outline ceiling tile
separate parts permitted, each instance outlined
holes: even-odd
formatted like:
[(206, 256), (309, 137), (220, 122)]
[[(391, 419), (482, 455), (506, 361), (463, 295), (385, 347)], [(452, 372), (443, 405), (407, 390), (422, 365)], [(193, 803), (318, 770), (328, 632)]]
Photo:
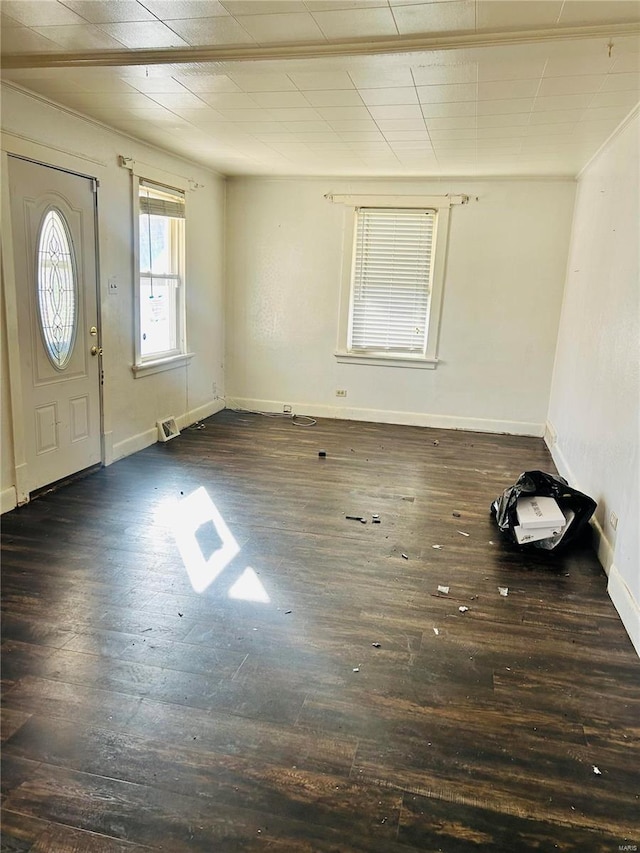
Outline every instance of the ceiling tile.
[(312, 15), (327, 39), (336, 39), (354, 37), (383, 36), (398, 36), (398, 31), (391, 10), (387, 7), (377, 8), (359, 8), (352, 10), (347, 10), (316, 12)]
[(562, 0), (477, 0), (477, 28), (482, 29), (496, 31), (507, 29), (534, 28), (549, 28), (555, 25), (560, 14), (563, 4)]
[(418, 96), (415, 87), (393, 87), (395, 88), (377, 89), (360, 89), (359, 93), (362, 99), (367, 106), (409, 105), (418, 105)]
[(547, 59), (527, 59), (522, 56), (511, 61), (497, 60), (491, 57), (496, 55), (490, 51), (486, 51), (483, 58), (478, 62), (478, 82), (507, 81), (536, 79), (546, 73)]
[(561, 95), (541, 97), (536, 98), (533, 109), (536, 111), (547, 110), (576, 109), (587, 108), (593, 96), (590, 94), (575, 94), (573, 95)]
[(363, 106), (363, 101), (359, 93), (355, 90), (322, 90), (318, 91), (307, 91), (304, 95), (309, 104), (316, 107), (355, 106)]
[(583, 108), (576, 110), (560, 110), (532, 112), (528, 115), (530, 125), (539, 124), (560, 124), (573, 123), (579, 120), (584, 112)]
[(526, 128), (524, 129), (527, 136), (530, 137), (553, 137), (565, 135), (571, 131), (576, 125), (574, 124), (569, 123), (565, 124), (551, 124), (547, 125), (537, 124), (531, 124)]
[(98, 24), (103, 23), (112, 23), (136, 21), (154, 20), (154, 16), (146, 7), (148, 3), (144, 5), (134, 0), (64, 0), (64, 5), (71, 9), (87, 21)]
[(341, 139), (335, 131), (329, 130), (327, 131), (316, 131), (308, 132), (300, 131), (290, 134), (296, 139), (308, 143), (313, 143), (340, 142), (344, 145), (344, 140)]
[(81, 26), (71, 25), (62, 25), (38, 27), (34, 27), (32, 31), (36, 32), (65, 49), (73, 51), (118, 49), (122, 49), (123, 43), (113, 38), (96, 26), (91, 24), (86, 24)]
[(398, 30), (401, 35), (420, 33), (471, 31), (475, 29), (475, 0), (450, 0), (450, 2), (431, 2), (402, 6), (393, 5), (392, 9)]
[(612, 121), (614, 124), (611, 129), (612, 131), (618, 122), (625, 118), (629, 111), (625, 106), (618, 106), (616, 107), (608, 107), (588, 108), (583, 114), (582, 123), (586, 123), (596, 121)]
[(339, 136), (346, 141), (353, 142), (363, 142), (380, 141), (385, 139), (379, 131), (343, 131), (338, 133)]
[(203, 101), (217, 109), (254, 109), (258, 106), (249, 94), (242, 92), (201, 92), (199, 94)]
[(500, 81), (478, 83), (478, 94), (479, 100), (517, 99), (535, 97), (540, 84), (540, 79), (530, 79), (528, 80)]
[(460, 101), (462, 102), (428, 103), (422, 103), (422, 114), (426, 117), (465, 116), (476, 115), (477, 111), (477, 106), (476, 101)]
[(305, 3), (301, 0), (221, 0), (223, 6), (234, 16), (285, 13), (298, 13), (307, 11)]
[(630, 110), (638, 103), (638, 94), (635, 92), (602, 92), (595, 95), (589, 104), (589, 108), (612, 107), (625, 107)]
[(259, 44), (287, 42), (323, 41), (323, 34), (309, 12), (290, 14), (269, 14), (247, 15), (238, 16), (237, 21)]
[(626, 91), (636, 92), (640, 90), (640, 75), (636, 73), (618, 73), (616, 74), (611, 74), (606, 77), (600, 90), (602, 92), (628, 92)]
[(372, 118), (370, 112), (364, 105), (360, 107), (318, 107), (316, 112), (327, 121), (344, 120), (364, 120)]
[(283, 122), (306, 121), (315, 121), (326, 117), (318, 114), (321, 112), (310, 108), (296, 108), (292, 109), (282, 108), (276, 108), (268, 110), (274, 120)]
[(2, 53), (5, 55), (34, 52), (42, 52), (59, 51), (59, 45), (53, 42), (29, 28), (21, 26), (0, 31)]
[(189, 92), (182, 93), (154, 93), (149, 96), (153, 101), (172, 110), (180, 108), (187, 108), (205, 110), (208, 105), (201, 99)]
[(118, 41), (130, 48), (154, 48), (187, 46), (187, 42), (166, 26), (159, 21), (146, 21), (144, 22), (112, 23), (101, 24), (101, 29)]
[(424, 142), (428, 142), (429, 136), (426, 128), (423, 124), (422, 128), (414, 130), (385, 130), (384, 137), (389, 141), (394, 143), (399, 142), (417, 143)]
[(251, 93), (251, 97), (259, 106), (269, 108), (293, 108), (297, 107), (308, 108), (309, 104), (304, 95), (298, 91), (291, 91), (287, 92), (261, 92)]
[(287, 130), (295, 134), (318, 132), (328, 132), (332, 130), (332, 127), (327, 122), (320, 120), (312, 120), (310, 121), (289, 121), (282, 123)]
[(640, 53), (633, 53), (623, 54), (614, 60), (610, 70), (613, 74), (622, 73), (629, 73), (640, 74)]
[(411, 70), (408, 66), (404, 67), (392, 68), (381, 66), (379, 63), (371, 62), (368, 68), (358, 68), (349, 71), (349, 75), (356, 87), (364, 89), (413, 86), (414, 82)]
[(387, 0), (305, 0), (305, 6), (311, 12), (352, 9), (370, 8), (378, 6), (386, 7), (388, 4)]
[(600, 90), (605, 80), (605, 75), (582, 75), (578, 76), (553, 77), (549, 78), (545, 77), (541, 82), (538, 96), (542, 97), (546, 96), (567, 95), (590, 93), (595, 93)]
[(2, 12), (25, 26), (82, 25), (86, 24), (86, 19), (75, 13), (72, 9), (56, 0), (6, 0), (2, 0)]
[(188, 43), (193, 46), (239, 44), (254, 43), (254, 39), (237, 21), (230, 17), (211, 17), (207, 18), (200, 18), (172, 20), (167, 25)]
[(462, 83), (477, 83), (478, 69), (477, 63), (459, 63), (461, 64), (441, 65), (418, 65), (412, 67), (413, 79), (416, 86), (427, 85), (448, 85)]
[(609, 57), (607, 52), (603, 51), (601, 55), (595, 56), (588, 56), (581, 60), (574, 57), (550, 57), (544, 69), (544, 78), (563, 77), (574, 77), (580, 75), (598, 75), (605, 74), (610, 71), (615, 63), (613, 59)]
[(235, 122), (239, 124), (244, 122), (267, 121), (278, 121), (269, 111), (257, 108), (251, 109), (220, 108), (216, 107), (225, 120)]
[(231, 72), (230, 77), (243, 91), (248, 92), (271, 91), (278, 92), (297, 89), (295, 85), (286, 73), (241, 73)]
[(344, 89), (355, 89), (354, 85), (348, 73), (343, 71), (336, 71), (334, 72), (293, 72), (288, 75), (300, 91), (315, 90)]
[(420, 121), (423, 117), (419, 104), (413, 105), (369, 106), (369, 111), (375, 120), (409, 120), (414, 119)]
[(466, 139), (468, 140), (477, 138), (478, 131), (474, 128), (448, 128), (446, 129), (434, 129), (433, 131), (429, 130), (430, 139), (435, 140)]
[(531, 113), (507, 113), (509, 114), (485, 115), (479, 115), (477, 118), (477, 126), (485, 128), (492, 127), (523, 126), (529, 124)]
[(160, 77), (133, 77), (125, 79), (128, 85), (139, 91), (147, 94), (162, 93), (188, 93), (188, 88), (184, 86), (176, 79), (169, 77), (164, 78)]
[(610, 23), (640, 20), (640, 6), (636, 0), (571, 0), (571, 2), (565, 2), (558, 22), (563, 25), (570, 25), (604, 23)]
[(528, 131), (528, 126), (512, 126), (502, 127), (481, 127), (477, 129), (477, 133), (478, 139), (505, 139), (526, 136)]
[(367, 120), (330, 120), (329, 125), (338, 132), (345, 131), (357, 132), (368, 131), (375, 131), (379, 129), (373, 119)]
[(227, 16), (231, 14), (216, 0), (143, 0), (145, 7), (161, 20), (167, 21), (175, 19), (204, 18), (219, 16)]
[(465, 129), (474, 128), (479, 125), (476, 115), (472, 116), (445, 117), (437, 118), (431, 118), (426, 120), (427, 127), (429, 131), (433, 130), (467, 128)]
[(376, 124), (384, 133), (386, 136), (387, 131), (408, 131), (423, 130), (425, 126), (424, 118), (404, 119), (380, 118), (376, 120)]
[(506, 99), (498, 100), (478, 101), (477, 108), (478, 115), (487, 115), (511, 113), (527, 113), (531, 111), (535, 102), (532, 97), (527, 99)]
[(475, 101), (477, 97), (477, 84), (436, 85), (420, 86), (417, 88), (419, 99), (421, 103), (437, 103), (463, 101)]

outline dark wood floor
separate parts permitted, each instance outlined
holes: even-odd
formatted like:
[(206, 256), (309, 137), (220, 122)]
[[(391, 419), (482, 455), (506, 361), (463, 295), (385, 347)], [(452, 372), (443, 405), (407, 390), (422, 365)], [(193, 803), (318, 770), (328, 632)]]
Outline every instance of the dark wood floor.
[[(502, 540), (489, 514), (489, 503), (526, 468), (554, 469), (542, 440), (329, 420), (304, 428), (279, 419), (223, 412), (172, 441), (146, 450), (2, 517), (3, 851), (121, 853), (217, 853), (221, 851), (408, 853), (415, 851), (616, 851), (640, 846), (640, 663), (606, 594), (606, 577), (586, 544), (561, 556), (523, 553)], [(202, 593), (194, 592), (172, 529), (196, 527), (195, 508), (181, 519), (179, 506), (200, 488), (213, 501), (241, 550)], [(202, 564), (221, 546), (212, 524), (202, 524), (193, 536)], [(365, 516), (366, 525), (345, 515)]]

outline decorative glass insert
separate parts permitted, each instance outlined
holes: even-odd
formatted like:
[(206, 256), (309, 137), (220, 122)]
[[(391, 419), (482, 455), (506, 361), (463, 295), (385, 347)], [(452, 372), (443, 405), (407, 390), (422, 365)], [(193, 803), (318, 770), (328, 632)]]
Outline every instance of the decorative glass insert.
[(37, 252), (37, 280), (38, 310), (42, 336), (49, 359), (56, 368), (63, 369), (68, 363), (72, 353), (76, 335), (77, 305), (77, 289), (75, 263), (69, 229), (61, 212), (53, 208), (46, 213), (41, 226)]

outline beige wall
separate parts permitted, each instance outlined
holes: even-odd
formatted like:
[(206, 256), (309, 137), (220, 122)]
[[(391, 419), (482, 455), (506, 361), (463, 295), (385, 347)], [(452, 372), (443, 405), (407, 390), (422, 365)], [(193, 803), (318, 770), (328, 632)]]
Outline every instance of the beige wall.
[[(241, 406), (282, 411), (282, 404), (291, 404), (296, 412), (359, 419), (543, 435), (565, 273), (575, 188), (573, 180), (511, 180), (418, 182), (262, 179), (229, 180), (227, 210), (228, 296), (227, 329), (227, 386), (229, 398)], [(470, 194), (470, 204), (452, 207), (439, 352), (441, 362), (435, 370), (341, 364), (335, 358), (342, 258), (345, 206), (326, 201), (325, 193), (433, 194)], [(347, 389), (347, 398), (336, 398), (335, 389)]]
[[(224, 404), (215, 397), (224, 395), (224, 327), (223, 304), (224, 244), (224, 179), (191, 163), (163, 153), (21, 91), (3, 85), (2, 112), (2, 152), (16, 154), (98, 178), (98, 218), (100, 261), (100, 293), (105, 380), (103, 393), (105, 457), (107, 463), (156, 441), (156, 420), (171, 415), (186, 423), (214, 412)], [(196, 353), (189, 366), (135, 379), (131, 370), (134, 354), (133, 328), (132, 211), (131, 174), (117, 163), (119, 154), (127, 156), (167, 175), (193, 179), (203, 186), (187, 194), (187, 333), (189, 350)], [(0, 366), (2, 379), (2, 510), (15, 506), (12, 438), (7, 393), (9, 375), (6, 348), (3, 341)], [(11, 246), (3, 243), (3, 276), (5, 289), (14, 288), (9, 255)], [(117, 295), (109, 295), (108, 284), (110, 277), (118, 281)], [(3, 210), (7, 210), (6, 183), (3, 189)], [(6, 323), (3, 317), (2, 332), (6, 339)]]
[[(589, 493), (599, 503), (595, 518), (599, 541), (599, 556), (609, 575), (609, 592), (637, 649), (640, 654), (640, 555), (639, 538), (640, 500), (640, 266), (639, 262), (640, 206), (640, 176), (639, 172), (640, 120), (638, 113), (583, 172), (579, 180), (565, 294), (549, 410), (551, 433), (557, 433), (557, 441), (552, 450), (559, 467), (577, 487)], [(617, 530), (611, 524), (612, 511), (618, 518)]]

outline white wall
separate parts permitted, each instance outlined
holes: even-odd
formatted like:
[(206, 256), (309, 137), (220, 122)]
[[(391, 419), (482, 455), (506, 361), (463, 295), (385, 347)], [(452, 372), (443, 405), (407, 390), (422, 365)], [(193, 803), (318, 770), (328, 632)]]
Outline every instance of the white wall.
[[(640, 505), (639, 501), (640, 475), (640, 284), (639, 251), (640, 218), (639, 199), (640, 118), (637, 113), (582, 174), (579, 181), (565, 293), (549, 411), (550, 431), (557, 433), (557, 443), (551, 448), (559, 468), (580, 488), (599, 502), (594, 523), (599, 536), (599, 556), (609, 575), (609, 592), (640, 655)], [(610, 522), (611, 511), (620, 519), (615, 531)]]
[[(210, 171), (147, 146), (27, 93), (4, 85), (2, 89), (2, 150), (99, 178), (98, 217), (100, 260), (100, 293), (105, 381), (103, 394), (105, 457), (107, 463), (156, 441), (156, 420), (173, 414), (183, 425), (223, 408), (213, 389), (223, 397), (224, 319), (223, 313), (224, 263), (224, 179)], [(172, 176), (192, 178), (203, 187), (187, 193), (187, 333), (189, 350), (196, 354), (189, 366), (135, 379), (131, 370), (134, 356), (133, 327), (132, 212), (131, 174), (117, 164), (121, 154), (165, 172), (169, 183)], [(3, 389), (1, 490), (3, 511), (15, 504), (10, 408), (7, 404), (8, 368), (6, 348), (3, 341), (0, 364)], [(10, 247), (3, 243), (3, 287), (15, 287), (6, 257)], [(118, 295), (108, 294), (108, 280), (117, 277)], [(7, 186), (3, 187), (3, 211), (7, 211)], [(2, 336), (6, 341), (6, 323), (2, 319)]]
[[(296, 412), (347, 418), (543, 435), (565, 274), (575, 188), (574, 181), (524, 180), (413, 182), (243, 178), (229, 180), (227, 194), (228, 309), (227, 316), (227, 388), (229, 401), (244, 407), (282, 411), (282, 404), (291, 404)], [(452, 208), (439, 353), (441, 364), (434, 370), (335, 363), (345, 207), (325, 200), (325, 193), (368, 193), (388, 194), (470, 194), (470, 204)], [(335, 397), (335, 389), (347, 389), (346, 400)]]

